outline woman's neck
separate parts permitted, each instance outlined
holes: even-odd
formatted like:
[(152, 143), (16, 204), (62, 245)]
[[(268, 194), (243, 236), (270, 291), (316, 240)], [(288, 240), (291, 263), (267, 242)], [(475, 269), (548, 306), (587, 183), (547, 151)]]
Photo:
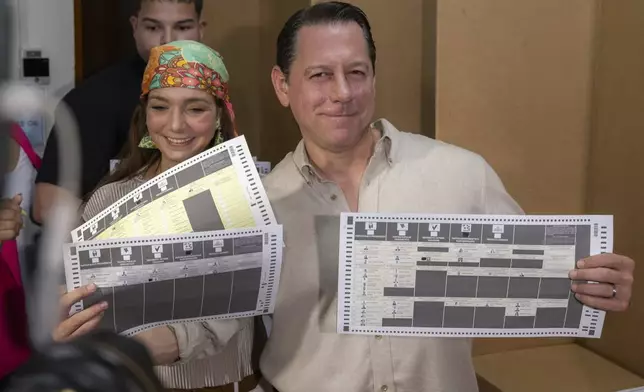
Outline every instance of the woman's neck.
[(165, 159), (161, 156), (160, 160), (150, 166), (145, 174), (145, 179), (151, 179), (175, 166), (180, 163), (171, 160)]

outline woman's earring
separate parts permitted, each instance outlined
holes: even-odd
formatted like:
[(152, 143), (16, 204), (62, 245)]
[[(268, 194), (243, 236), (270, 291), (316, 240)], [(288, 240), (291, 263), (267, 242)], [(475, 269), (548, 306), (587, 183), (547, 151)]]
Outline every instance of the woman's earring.
[(219, 130), (221, 129), (221, 118), (219, 118), (221, 117), (217, 118), (216, 124), (216, 128), (214, 129)]
[(158, 149), (158, 148), (149, 135), (145, 135), (141, 140), (138, 146), (138, 147), (146, 149)]

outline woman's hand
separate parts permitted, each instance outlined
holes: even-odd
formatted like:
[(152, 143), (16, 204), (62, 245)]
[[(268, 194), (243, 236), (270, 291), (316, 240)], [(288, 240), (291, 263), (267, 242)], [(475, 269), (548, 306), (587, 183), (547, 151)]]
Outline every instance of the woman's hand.
[[(624, 311), (628, 308), (632, 291), (635, 264), (633, 260), (627, 257), (614, 254), (601, 254), (584, 259), (578, 262), (578, 269), (571, 271), (570, 276), (571, 280), (586, 281), (582, 283), (573, 282), (572, 290), (578, 300), (587, 306), (606, 311)], [(586, 282), (598, 282), (596, 283), (584, 283)]]
[(23, 225), (22, 216), (22, 210), (20, 205), (22, 202), (22, 195), (17, 195), (10, 199), (5, 199), (0, 202), (0, 242), (14, 239), (18, 236)]
[(60, 303), (61, 321), (52, 334), (54, 341), (60, 342), (65, 341), (92, 331), (98, 326), (104, 313), (107, 308), (107, 302), (103, 302), (95, 304), (88, 308), (71, 316), (69, 314), (72, 305), (94, 293), (97, 289), (94, 284), (90, 284), (66, 293), (61, 298)]

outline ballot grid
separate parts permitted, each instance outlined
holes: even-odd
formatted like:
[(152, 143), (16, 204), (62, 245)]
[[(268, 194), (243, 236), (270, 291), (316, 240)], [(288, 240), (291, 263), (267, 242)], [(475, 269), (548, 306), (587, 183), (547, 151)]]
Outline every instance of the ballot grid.
[[(109, 231), (130, 216), (146, 210), (146, 206), (157, 205), (158, 211), (173, 210), (166, 219), (184, 221), (188, 232), (194, 232), (243, 227), (250, 227), (276, 224), (275, 218), (264, 189), (261, 185), (261, 179), (248, 148), (245, 137), (243, 135), (212, 148), (168, 170), (129, 193), (82, 225), (71, 232), (73, 243), (98, 239), (116, 238)], [(149, 222), (138, 223), (136, 231), (145, 232), (161, 224), (159, 217), (149, 212), (141, 218)], [(242, 192), (226, 195), (227, 188), (242, 188)], [(240, 214), (240, 208), (246, 216), (241, 220), (235, 213)], [(164, 200), (171, 200), (179, 205), (167, 205)], [(173, 194), (182, 193), (178, 200), (174, 201)], [(237, 206), (227, 206), (232, 200)], [(193, 191), (192, 184), (200, 184)], [(225, 176), (220, 180), (215, 176)], [(226, 207), (234, 209), (226, 212)]]
[(72, 314), (100, 302), (108, 302), (108, 307), (101, 321), (100, 328), (127, 335), (132, 335), (155, 326), (186, 320), (199, 321), (253, 316), (272, 313), (278, 284), (281, 262), (282, 227), (278, 225), (254, 229), (207, 232), (176, 236), (154, 237), (126, 240), (90, 241), (67, 245), (66, 250), (67, 279), (70, 290), (94, 282), (98, 288), (96, 293), (75, 305)]
[(610, 225), (595, 221), (591, 217), (561, 218), (500, 217), (495, 220), (488, 216), (393, 216), (344, 214), (341, 240), (338, 331), (342, 333), (375, 333), (401, 335), (478, 336), (576, 336), (599, 337), (605, 313), (584, 306), (571, 293), (568, 272), (575, 267), (575, 261), (590, 255), (597, 250), (608, 251)]

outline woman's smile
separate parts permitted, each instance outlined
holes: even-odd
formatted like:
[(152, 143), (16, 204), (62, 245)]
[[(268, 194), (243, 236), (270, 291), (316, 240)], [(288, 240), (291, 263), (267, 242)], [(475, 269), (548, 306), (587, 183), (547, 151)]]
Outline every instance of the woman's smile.
[(195, 138), (194, 137), (178, 138), (173, 138), (166, 136), (164, 136), (165, 138), (171, 146), (185, 146), (192, 142)]

